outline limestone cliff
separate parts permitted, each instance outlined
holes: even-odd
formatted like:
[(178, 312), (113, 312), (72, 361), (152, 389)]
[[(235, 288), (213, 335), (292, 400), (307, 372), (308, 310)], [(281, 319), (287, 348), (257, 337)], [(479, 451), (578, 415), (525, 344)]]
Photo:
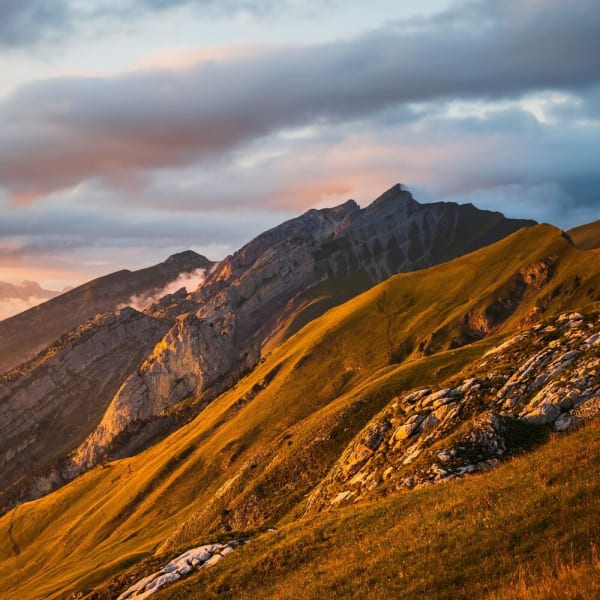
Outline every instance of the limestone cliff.
[(115, 310), (121, 305), (128, 304), (132, 296), (138, 296), (156, 293), (184, 273), (192, 272), (198, 269), (210, 269), (214, 263), (190, 250), (172, 256), (157, 265), (135, 271), (123, 270), (95, 279), (15, 316), (0, 321), (0, 374), (16, 367), (31, 358), (62, 335), (98, 314)]
[[(98, 316), (58, 340), (45, 351), (15, 372), (10, 373), (0, 379), (0, 479), (4, 493), (21, 478), (44, 474), (81, 441), (102, 417), (121, 381), (125, 379), (167, 330), (165, 323), (129, 308), (116, 312)], [(24, 490), (14, 489), (9, 495), (18, 495)]]
[[(47, 362), (34, 373), (15, 378), (6, 394), (12, 415), (21, 399), (16, 390), (23, 389), (32, 408), (44, 402), (46, 393), (61, 394), (61, 364), (73, 362), (68, 381), (94, 382), (79, 389), (79, 402), (89, 402), (100, 408), (48, 458), (61, 459), (61, 477), (69, 478), (107, 459), (140, 450), (155, 434), (164, 434), (201, 409), (202, 403), (190, 408), (193, 399), (201, 393), (205, 402), (236, 381), (241, 374), (256, 366), (269, 341), (284, 339), (307, 321), (395, 273), (428, 267), (492, 242), (532, 222), (506, 219), (500, 214), (451, 203), (420, 204), (398, 184), (363, 210), (352, 199), (335, 208), (309, 211), (262, 234), (207, 272), (205, 281), (195, 290), (180, 290), (148, 308), (138, 331), (130, 333), (133, 356), (116, 360), (107, 384), (94, 365), (80, 362), (80, 348), (61, 349), (61, 362)], [(32, 457), (42, 456), (44, 446), (33, 436), (6, 441), (6, 453), (25, 446)], [(101, 329), (90, 328), (90, 357), (100, 359), (116, 340), (106, 342)], [(66, 429), (70, 420), (57, 412), (46, 425), (49, 436)], [(195, 267), (199, 261), (208, 268), (210, 263), (192, 252), (165, 261)]]
[[(213, 385), (216, 389), (212, 393), (233, 384), (236, 376), (257, 362), (258, 354), (239, 356), (232, 342), (231, 331), (219, 328), (209, 321), (199, 319), (191, 314), (180, 316), (176, 323), (156, 345), (139, 367), (127, 377), (111, 401), (100, 423), (72, 455), (64, 473), (71, 477), (91, 467), (115, 450), (115, 441), (128, 432), (132, 424), (148, 422), (163, 415), (184, 399), (196, 396)], [(223, 381), (224, 370), (230, 376)]]

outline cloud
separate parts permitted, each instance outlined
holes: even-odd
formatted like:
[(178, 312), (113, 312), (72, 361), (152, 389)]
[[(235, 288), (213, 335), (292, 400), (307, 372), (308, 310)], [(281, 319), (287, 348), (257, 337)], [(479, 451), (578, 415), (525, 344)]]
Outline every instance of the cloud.
[[(130, 23), (148, 16), (178, 9), (186, 8), (203, 17), (222, 18), (231, 18), (241, 14), (263, 17), (273, 14), (281, 14), (300, 9), (306, 10), (317, 9), (321, 0), (306, 0), (300, 3), (294, 0), (124, 0), (115, 2), (107, 0), (96, 0), (84, 3), (73, 0), (1, 0), (0, 5), (0, 47), (11, 49), (38, 45), (48, 40), (60, 44), (89, 24), (112, 30), (117, 26), (122, 25), (124, 18)], [(328, 4), (337, 4), (337, 0), (329, 0)]]
[(165, 296), (176, 292), (185, 287), (188, 293), (193, 291), (206, 280), (206, 269), (199, 268), (189, 273), (182, 273), (175, 279), (162, 288), (153, 290), (141, 295), (135, 295), (130, 298), (128, 302), (120, 305), (116, 308), (122, 308), (126, 306), (130, 306), (140, 311), (144, 311)]
[(232, 12), (243, 11), (247, 11), (253, 13), (258, 13), (269, 12), (277, 8), (290, 4), (289, 0), (202, 0), (200, 3), (193, 0), (142, 0), (131, 4), (131, 9), (139, 11), (144, 10), (168, 10), (184, 6), (192, 6), (204, 12), (212, 12), (223, 13), (230, 16)]
[(41, 297), (50, 298), (60, 292), (58, 292), (42, 289), (38, 282), (25, 280), (18, 284), (9, 283), (0, 281), (0, 299), (21, 299), (25, 300), (34, 297)]
[(312, 9), (324, 4), (334, 5), (339, 4), (341, 0), (304, 0), (300, 2), (296, 0), (203, 0), (199, 2), (195, 0), (134, 0), (125, 8), (132, 13), (142, 13), (148, 11), (165, 11), (185, 7), (189, 7), (198, 12), (205, 14), (230, 17), (239, 13), (243, 13), (262, 16), (274, 13), (279, 13), (295, 9)]
[[(514, 98), (533, 90), (554, 89), (577, 89), (600, 81), (600, 55), (597, 51), (597, 32), (600, 28), (600, 4), (592, 0), (578, 0), (568, 4), (554, 0), (544, 2), (508, 0), (499, 4), (491, 1), (464, 4), (433, 19), (424, 20), (416, 31), (395, 26), (351, 40), (306, 47), (277, 48), (217, 62), (206, 61), (187, 69), (130, 72), (116, 77), (60, 78), (28, 84), (0, 102), (0, 119), (5, 125), (0, 133), (0, 180), (14, 201), (26, 202), (96, 177), (122, 188), (143, 189), (145, 175), (152, 171), (226, 159), (231, 152), (281, 130), (326, 122), (344, 122), (376, 115), (380, 111), (408, 103), (440, 101), (452, 98)], [(488, 14), (485, 27), (463, 26)]]
[(37, 43), (42, 39), (55, 35), (58, 30), (63, 30), (70, 24), (70, 11), (67, 3), (63, 0), (54, 0), (50, 3), (46, 0), (1, 0), (0, 5), (0, 47), (19, 47)]
[(518, 218), (531, 218), (541, 222), (546, 222), (550, 220), (561, 225), (565, 230), (585, 222), (590, 222), (598, 217), (598, 208), (578, 201), (576, 197), (564, 186), (556, 182), (547, 182), (536, 184), (510, 184), (478, 189), (452, 196), (442, 198), (448, 201), (471, 202), (480, 208), (491, 210), (499, 210), (509, 217)]

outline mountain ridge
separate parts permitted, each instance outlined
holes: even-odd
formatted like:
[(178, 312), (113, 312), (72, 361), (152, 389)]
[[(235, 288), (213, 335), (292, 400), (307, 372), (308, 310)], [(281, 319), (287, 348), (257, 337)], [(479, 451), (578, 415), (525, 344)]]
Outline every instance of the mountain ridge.
[(200, 268), (210, 269), (214, 263), (192, 251), (185, 251), (169, 257), (164, 263), (134, 271), (125, 269), (100, 277), (61, 294), (43, 303), (11, 317), (0, 321), (0, 373), (13, 369), (39, 352), (46, 346), (87, 319), (92, 318), (97, 314), (116, 309), (119, 304), (127, 303), (132, 296), (160, 289), (183, 273)]
[[(50, 597), (72, 590), (88, 590), (107, 578), (107, 572), (119, 573), (140, 556), (171, 556), (196, 544), (217, 539), (242, 526), (246, 533), (284, 525), (304, 514), (306, 496), (328, 473), (356, 437), (393, 400), (434, 381), (438, 387), (469, 374), (468, 367), (487, 352), (501, 346), (532, 314), (547, 327), (564, 310), (588, 307), (582, 331), (597, 320), (595, 316), (600, 296), (597, 251), (579, 251), (554, 227), (541, 225), (521, 230), (501, 242), (445, 264), (414, 273), (399, 274), (325, 314), (288, 339), (236, 385), (207, 405), (196, 419), (135, 456), (114, 461), (86, 473), (48, 497), (21, 506), (0, 519), (0, 531), (5, 534), (9, 526), (25, 563), (35, 557), (40, 569), (37, 573), (15, 575), (4, 569), (5, 590), (20, 589), (21, 598), (35, 596), (35, 589)], [(499, 298), (516, 273), (550, 255), (556, 256), (551, 278), (525, 279), (526, 287), (512, 313), (480, 340), (458, 347), (451, 345), (457, 327), (466, 327), (465, 316)], [(438, 350), (428, 355), (419, 351), (419, 340), (437, 332)], [(0, 537), (0, 553), (10, 565), (14, 557), (8, 537)], [(57, 550), (51, 557), (44, 552), (45, 540), (60, 539)], [(414, 335), (415, 343), (400, 356), (391, 353)], [(60, 574), (44, 575), (44, 565), (60, 565)], [(94, 566), (100, 560), (111, 567), (100, 571)], [(393, 320), (389, 330), (386, 311)]]
[[(501, 237), (502, 229), (515, 230), (533, 222), (505, 219), (502, 215), (450, 203), (420, 204), (398, 183), (363, 210), (352, 200), (330, 209), (311, 210), (261, 234), (210, 270), (199, 288), (186, 295), (170, 294), (146, 311), (147, 316), (171, 325), (166, 332), (158, 325), (152, 330), (163, 331), (163, 338), (146, 344), (145, 355), (118, 387), (109, 403), (102, 401), (105, 413), (80, 443), (61, 459), (61, 465), (42, 486), (57, 485), (102, 462), (122, 453), (125, 446), (132, 453), (145, 446), (165, 428), (177, 426), (206, 403), (235, 383), (239, 377), (256, 366), (272, 338), (282, 341), (292, 332), (285, 330), (285, 317), (304, 318), (302, 306), (306, 292), (324, 283), (332, 289), (347, 287), (345, 294), (330, 296), (330, 302), (312, 306), (311, 318), (317, 317), (330, 305), (335, 305), (399, 271), (413, 270), (454, 257), (487, 240), (484, 236)], [(206, 264), (206, 259), (193, 253), (185, 253), (169, 258), (163, 265), (178, 264)], [(11, 396), (11, 389), (21, 387), (22, 382), (12, 374), (9, 388), (0, 386), (0, 397)], [(29, 394), (30, 402), (43, 402), (48, 386), (39, 386), (39, 392)], [(81, 287), (54, 301), (59, 303), (82, 294)], [(108, 278), (128, 281), (132, 274), (118, 272)], [(52, 364), (60, 370), (61, 356), (69, 360), (67, 347)], [(35, 368), (42, 375), (48, 367), (42, 360)], [(184, 402), (203, 395), (202, 404)], [(20, 459), (26, 461), (29, 450), (25, 448)], [(54, 412), (59, 427), (62, 422), (61, 415)], [(33, 481), (31, 494), (41, 487)], [(106, 279), (92, 284), (106, 287)], [(69, 387), (74, 384), (68, 379), (62, 384)], [(84, 375), (93, 380), (98, 379), (91, 373)], [(151, 268), (152, 275), (161, 266)], [(39, 311), (47, 310), (54, 305), (50, 304)], [(0, 466), (0, 474), (8, 474)]]

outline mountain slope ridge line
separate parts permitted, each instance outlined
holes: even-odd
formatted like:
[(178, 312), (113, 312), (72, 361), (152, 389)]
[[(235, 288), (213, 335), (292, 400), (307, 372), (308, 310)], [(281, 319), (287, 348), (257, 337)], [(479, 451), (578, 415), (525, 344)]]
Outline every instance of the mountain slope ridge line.
[[(93, 547), (95, 556), (109, 562), (138, 553), (170, 552), (236, 529), (248, 530), (276, 524), (303, 513), (305, 497), (327, 474), (356, 435), (395, 397), (433, 379), (440, 385), (461, 372), (529, 320), (549, 319), (565, 309), (597, 305), (600, 295), (597, 251), (578, 252), (556, 228), (542, 225), (519, 231), (503, 241), (446, 264), (418, 272), (397, 275), (321, 316), (292, 336), (244, 378), (205, 407), (196, 419), (134, 457), (107, 463), (106, 468), (91, 470), (48, 497), (22, 505), (15, 515), (14, 532), (25, 557), (36, 555), (41, 567), (48, 560), (61, 563), (61, 575), (44, 583), (34, 575), (18, 582), (23, 594), (28, 590), (77, 588), (76, 582), (102, 577), (85, 557)], [(513, 310), (480, 340), (456, 347), (452, 344), (466, 326), (465, 316), (494, 302), (493, 287), (501, 292), (519, 271), (550, 255), (557, 255), (552, 277), (528, 281)], [(404, 347), (404, 355), (390, 356), (385, 323), (377, 309), (377, 301), (384, 293), (393, 306), (393, 343), (399, 345), (412, 338), (411, 348)], [(65, 547), (50, 558), (40, 554), (40, 546), (46, 538), (61, 539)], [(139, 504), (130, 505), (161, 471), (166, 475)], [(174, 457), (185, 454), (174, 478), (162, 471)], [(6, 590), (17, 584), (6, 570)], [(0, 533), (8, 523), (6, 514), (0, 521)], [(10, 551), (0, 543), (0, 557)], [(435, 346), (430, 345), (430, 334), (435, 334)], [(79, 520), (84, 505), (87, 518)], [(266, 377), (280, 364), (272, 379)], [(226, 412), (239, 403), (240, 410)]]
[[(157, 320), (156, 328), (169, 327), (160, 340), (148, 339), (144, 355), (120, 382), (108, 404), (103, 397), (101, 418), (94, 407), (84, 421), (77, 424), (77, 444), (62, 447), (47, 477), (34, 481), (26, 480), (4, 493), (5, 505), (40, 495), (100, 463), (137, 452), (190, 419), (213, 398), (236, 383), (241, 376), (254, 368), (271, 346), (282, 342), (301, 324), (397, 272), (425, 268), (501, 238), (532, 221), (506, 219), (500, 214), (451, 203), (419, 204), (404, 187), (396, 184), (363, 210), (352, 200), (331, 209), (311, 210), (263, 233), (209, 270), (203, 283), (190, 293), (185, 290), (166, 296), (144, 311), (146, 317)], [(51, 370), (69, 361), (70, 347), (58, 350), (53, 362), (41, 360), (34, 371), (25, 375), (34, 382), (42, 379), (47, 368)], [(25, 465), (31, 452), (38, 451), (38, 422), (27, 431), (28, 447), (16, 449), (17, 460)], [(166, 262), (187, 261), (207, 263), (205, 258), (185, 252)], [(28, 392), (30, 406), (43, 402), (44, 386), (39, 393)], [(67, 427), (59, 409), (47, 417), (55, 420), (59, 427)], [(311, 305), (310, 317), (305, 309), (312, 293), (318, 293), (321, 303)], [(102, 393), (100, 388), (85, 392), (91, 402)], [(0, 397), (23, 384), (18, 377)], [(16, 451), (14, 446), (4, 450), (5, 458)], [(84, 375), (94, 381), (94, 366)], [(74, 377), (64, 385), (75, 387)], [(9, 474), (0, 471), (5, 480)]]

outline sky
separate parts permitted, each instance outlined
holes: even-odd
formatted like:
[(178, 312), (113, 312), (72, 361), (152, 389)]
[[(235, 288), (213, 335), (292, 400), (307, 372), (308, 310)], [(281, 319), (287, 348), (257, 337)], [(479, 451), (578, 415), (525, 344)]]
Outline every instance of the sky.
[(564, 229), (600, 218), (600, 3), (595, 0), (369, 0), (0, 0), (0, 282), (34, 281), (46, 289), (59, 290), (116, 270), (148, 266), (188, 247), (215, 260), (224, 257), (262, 231), (308, 209), (336, 205), (352, 197), (363, 207), (398, 181), (405, 185), (419, 202), (453, 201), (555, 224)]

